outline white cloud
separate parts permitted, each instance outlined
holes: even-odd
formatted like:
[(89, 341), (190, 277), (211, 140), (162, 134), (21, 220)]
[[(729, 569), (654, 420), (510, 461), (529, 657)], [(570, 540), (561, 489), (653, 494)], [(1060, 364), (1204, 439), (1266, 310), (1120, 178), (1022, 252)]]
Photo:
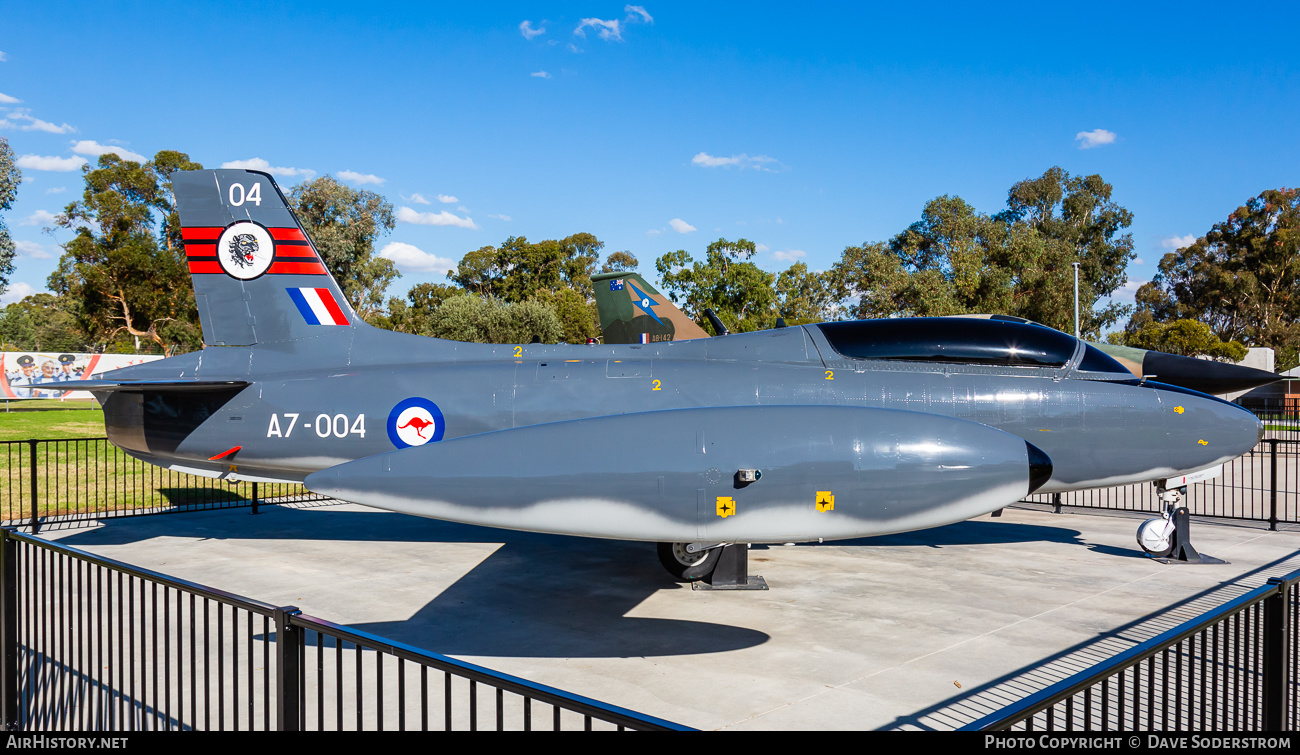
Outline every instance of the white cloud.
[(651, 229), (646, 232), (646, 236), (656, 236), (662, 234), (662, 229)]
[(19, 282), (15, 282), (0, 295), (0, 305), (6, 306), (9, 304), (19, 302), (24, 298), (39, 292), (28, 283)]
[(361, 185), (371, 184), (378, 185), (382, 185), (386, 180), (373, 174), (362, 174), (349, 170), (339, 171), (339, 176), (345, 180)]
[[(24, 125), (20, 126), (10, 121), (3, 121), (4, 127), (11, 128), (18, 128), (24, 131), (41, 131), (49, 133), (60, 134), (75, 132), (75, 128), (66, 123), (58, 125), (38, 119), (32, 116), (24, 109), (16, 109), (6, 117), (28, 122)], [(15, 103), (19, 100), (11, 100)]]
[(61, 157), (30, 155), (24, 155), (16, 161), (18, 167), (28, 169), (46, 171), (65, 172), (77, 170), (89, 162), (81, 157)]
[(1161, 246), (1167, 249), (1173, 249), (1175, 250), (1187, 247), (1193, 244), (1197, 241), (1197, 237), (1193, 234), (1189, 234), (1184, 236), (1172, 236), (1161, 241)]
[(768, 251), (771, 248), (766, 245), (758, 242), (755, 246), (756, 252), (760, 253)]
[(420, 194), (416, 193), (409, 197), (400, 194), (404, 200), (424, 205), (428, 205), (432, 203)]
[(641, 22), (653, 24), (654, 19), (646, 10), (643, 6), (630, 5), (625, 5), (624, 11), (629, 14), (624, 22)]
[(67, 187), (54, 187), (46, 190), (45, 192), (47, 195), (52, 194), (57, 194), (65, 192), (67, 189)]
[(705, 152), (700, 152), (692, 158), (692, 163), (702, 167), (736, 167), (743, 169), (749, 167), (772, 172), (770, 168), (764, 166), (775, 163), (780, 164), (776, 159), (763, 155), (749, 156), (744, 153), (728, 157), (712, 156)]
[(450, 195), (442, 194), (438, 194), (437, 199), (440, 203), (447, 204), (453, 204), (461, 202), (457, 197)]
[(510, 216), (502, 214), (489, 214), (488, 217), (504, 221), (509, 222), (513, 219)]
[(35, 242), (19, 240), (14, 243), (18, 254), (37, 259), (52, 259), (53, 255), (44, 248), (41, 244)]
[(1075, 136), (1076, 140), (1081, 142), (1079, 149), (1087, 149), (1113, 143), (1118, 135), (1105, 129), (1096, 129), (1089, 132), (1080, 132)]
[(0, 51), (0, 62), (4, 62), (8, 60), (8, 58), (6, 54), (2, 51)]
[(289, 167), (273, 167), (267, 160), (260, 158), (250, 158), (252, 159), (230, 161), (222, 163), (221, 168), (226, 169), (237, 169), (256, 170), (268, 173), (274, 176), (289, 177), (301, 177), (306, 181), (316, 175), (315, 170)]
[(21, 103), (21, 100), (5, 94), (0, 93), (0, 103), (11, 104)]
[(52, 226), (57, 216), (54, 214), (44, 210), (38, 210), (17, 223), (20, 226), (34, 226), (39, 225), (48, 226)]
[(106, 154), (114, 154), (125, 160), (143, 163), (148, 160), (145, 156), (117, 146), (102, 145), (92, 140), (73, 140), (72, 152), (78, 154), (96, 157)]
[(530, 20), (524, 20), (518, 27), (522, 36), (526, 39), (530, 40), (537, 36), (545, 33), (545, 28), (532, 28)]
[(1146, 264), (1145, 260), (1142, 258), (1138, 257), (1133, 260), (1135, 264), (1142, 265)]
[(682, 234), (688, 233), (696, 230), (695, 227), (677, 217), (669, 221), (669, 223), (673, 230)]
[(404, 206), (398, 209), (396, 217), (397, 221), (421, 225), (444, 226), (451, 226), (470, 229), (479, 229), (471, 218), (461, 218), (447, 211), (436, 213), (431, 212), (421, 213), (409, 207)]
[(461, 212), (468, 213), (469, 209), (465, 206), (463, 205), (459, 205), (456, 209)]
[(589, 26), (598, 30), (598, 35), (602, 40), (611, 41), (622, 41), (620, 29), (620, 22), (616, 20), (604, 20), (597, 18), (583, 18), (573, 34), (586, 37), (584, 29)]
[(773, 253), (773, 258), (782, 261), (793, 262), (803, 257), (806, 257), (806, 252), (799, 250), (787, 250), (783, 251), (778, 251)]
[(553, 78), (551, 74), (544, 70), (530, 73), (530, 77), (535, 77), (545, 79), (549, 79)]
[(427, 253), (413, 245), (400, 242), (390, 242), (381, 249), (379, 255), (394, 262), (401, 271), (408, 272), (445, 273), (456, 268), (456, 261)]

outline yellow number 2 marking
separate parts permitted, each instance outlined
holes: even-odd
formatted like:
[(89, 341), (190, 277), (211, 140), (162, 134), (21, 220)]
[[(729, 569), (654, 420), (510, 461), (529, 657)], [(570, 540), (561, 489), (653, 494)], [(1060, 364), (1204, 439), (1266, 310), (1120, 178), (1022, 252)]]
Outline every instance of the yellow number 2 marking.
[(834, 378), (833, 370), (827, 370), (825, 373), (825, 380), (833, 380)]
[(522, 346), (514, 346), (514, 357), (519, 359), (522, 355)]
[(661, 380), (655, 379), (651, 381), (653, 386), (652, 390), (657, 391), (661, 390)]

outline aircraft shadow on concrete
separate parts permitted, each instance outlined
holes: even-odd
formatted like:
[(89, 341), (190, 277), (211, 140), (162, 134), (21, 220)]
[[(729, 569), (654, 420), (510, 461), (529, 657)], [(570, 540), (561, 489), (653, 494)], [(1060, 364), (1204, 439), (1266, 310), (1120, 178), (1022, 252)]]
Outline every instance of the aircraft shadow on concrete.
[[(687, 620), (632, 617), (626, 615), (659, 589), (690, 589), (672, 581), (659, 565), (653, 544), (510, 531), (379, 512), (339, 511), (307, 506), (266, 508), (258, 517), (222, 516), (161, 516), (129, 520), (106, 520), (105, 526), (61, 539), (68, 545), (117, 545), (162, 536), (221, 539), (473, 543), (504, 544), (408, 619), (352, 625), (386, 638), (451, 655), (525, 657), (632, 657), (713, 653), (752, 647), (768, 641), (768, 634), (743, 627)], [(967, 545), (1049, 541), (1075, 544), (1112, 555), (1142, 558), (1140, 551), (1083, 543), (1079, 531), (1070, 528), (980, 520), (896, 535), (835, 541), (834, 545), (875, 547)]]
[(716, 653), (758, 646), (770, 638), (765, 632), (724, 624), (686, 620), (626, 616), (659, 589), (690, 589), (673, 581), (658, 563), (654, 544), (509, 531), (385, 513), (327, 511), (309, 508), (280, 508), (255, 518), (160, 515), (145, 521), (106, 520), (103, 527), (62, 538), (60, 542), (72, 546), (119, 545), (164, 535), (188, 538), (397, 542), (504, 543), (451, 586), (436, 595), (409, 619), (349, 625), (385, 638), (450, 655), (522, 657), (631, 657)]

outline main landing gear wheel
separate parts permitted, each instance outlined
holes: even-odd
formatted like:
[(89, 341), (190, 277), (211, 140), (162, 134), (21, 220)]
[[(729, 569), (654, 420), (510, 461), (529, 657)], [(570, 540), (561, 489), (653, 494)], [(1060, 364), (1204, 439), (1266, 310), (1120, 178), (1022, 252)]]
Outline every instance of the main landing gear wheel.
[(704, 578), (711, 574), (717, 565), (722, 549), (717, 547), (690, 554), (686, 549), (689, 543), (666, 543), (662, 542), (657, 544), (660, 562), (673, 576), (677, 581), (694, 582)]

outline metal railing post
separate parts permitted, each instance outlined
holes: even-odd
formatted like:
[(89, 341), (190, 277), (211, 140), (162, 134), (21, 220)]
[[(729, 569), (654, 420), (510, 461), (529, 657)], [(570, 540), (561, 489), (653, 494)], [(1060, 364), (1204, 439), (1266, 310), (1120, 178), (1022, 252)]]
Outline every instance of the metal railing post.
[(33, 535), (39, 532), (38, 502), (38, 479), (37, 452), (38, 442), (35, 438), (28, 441), (29, 446), (30, 478), (30, 497), (31, 513), (30, 524)]
[(276, 658), (276, 689), (277, 731), (300, 731), (301, 712), (299, 703), (302, 686), (302, 670), (299, 663), (303, 634), (302, 629), (293, 625), (291, 617), (302, 613), (296, 606), (287, 606), (274, 609), (274, 619), (276, 630), (275, 654)]
[(17, 625), (17, 595), (18, 587), (16, 558), (17, 544), (9, 535), (15, 530), (7, 527), (0, 529), (0, 615), (0, 665), (0, 723), (5, 731), (15, 731), (19, 729), (18, 712), (18, 648)]
[(1053, 496), (1053, 511), (1058, 514), (1062, 512), (1062, 497), (1060, 493), (1054, 493)]
[(257, 482), (252, 482), (252, 509), (251, 513), (256, 516), (259, 512), (258, 508), (259, 498), (259, 490)]
[(1263, 729), (1269, 731), (1279, 731), (1284, 729), (1289, 671), (1287, 632), (1287, 613), (1288, 591), (1287, 583), (1283, 578), (1274, 577), (1267, 579), (1267, 584), (1274, 586), (1275, 592), (1264, 600), (1263, 645), (1262, 673), (1263, 677)]
[(1270, 515), (1269, 522), (1271, 531), (1277, 531), (1278, 520), (1277, 511), (1278, 479), (1277, 481), (1277, 459), (1278, 439), (1269, 439), (1270, 449)]

